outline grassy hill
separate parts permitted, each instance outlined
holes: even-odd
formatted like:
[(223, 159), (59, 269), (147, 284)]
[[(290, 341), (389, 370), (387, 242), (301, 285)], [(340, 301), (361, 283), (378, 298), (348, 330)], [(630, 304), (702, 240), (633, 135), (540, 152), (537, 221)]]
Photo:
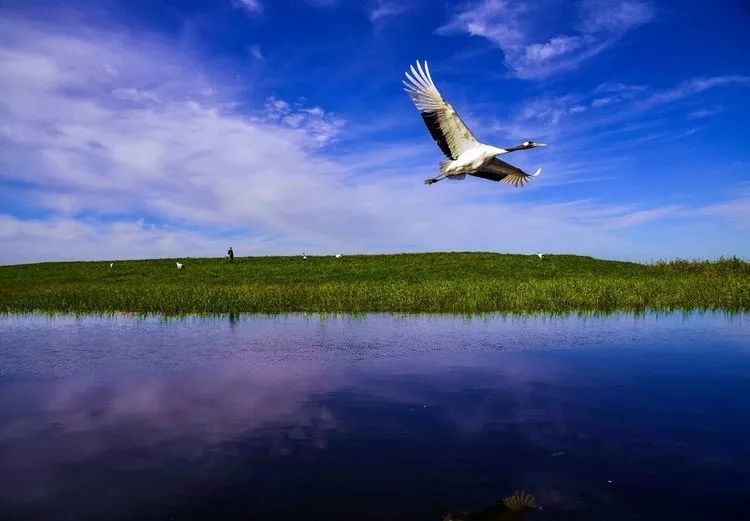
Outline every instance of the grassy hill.
[(341, 312), (470, 312), (546, 313), (713, 309), (732, 311), (750, 311), (750, 264), (733, 258), (712, 262), (679, 261), (649, 265), (569, 255), (532, 256), (483, 253), (429, 253), (417, 254), (347, 256), (340, 258), (311, 256), (306, 263), (299, 257), (238, 257), (232, 265), (225, 259), (206, 258), (180, 259), (186, 269), (177, 271), (174, 259), (116, 261), (111, 269), (108, 262), (61, 262), (0, 267), (0, 312), (126, 312), (175, 314), (190, 313), (280, 312), (299, 311)]

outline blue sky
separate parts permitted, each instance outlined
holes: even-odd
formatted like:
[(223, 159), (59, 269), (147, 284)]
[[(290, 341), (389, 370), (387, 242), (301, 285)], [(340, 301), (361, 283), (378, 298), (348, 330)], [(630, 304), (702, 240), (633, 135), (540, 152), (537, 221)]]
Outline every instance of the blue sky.
[[(5, 0), (0, 10), (0, 263), (58, 260), (222, 255), (230, 244), (238, 255), (463, 250), (576, 253), (636, 260), (734, 255), (750, 258), (750, 31), (750, 9), (744, 1), (548, 0), (526, 3), (507, 0), (432, 1), (422, 0), (265, 0), (48, 2)], [(526, 169), (544, 168), (541, 176), (522, 189), (475, 179), (424, 186), (442, 158), (401, 85), (404, 70), (417, 59), (428, 59), (437, 85), (481, 141), (503, 147), (529, 139), (550, 143), (546, 148), (514, 153), (507, 160)]]

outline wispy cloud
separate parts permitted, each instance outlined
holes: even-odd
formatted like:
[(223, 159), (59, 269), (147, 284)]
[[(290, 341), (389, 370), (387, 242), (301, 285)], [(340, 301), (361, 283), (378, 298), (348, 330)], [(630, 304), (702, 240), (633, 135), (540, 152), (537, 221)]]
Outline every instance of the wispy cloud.
[(438, 29), (439, 34), (464, 33), (485, 38), (500, 48), (504, 55), (506, 65), (515, 76), (526, 79), (539, 79), (575, 68), (613, 45), (629, 31), (652, 20), (654, 16), (653, 9), (646, 3), (639, 0), (584, 0), (577, 3), (571, 29), (568, 33), (542, 36), (541, 25), (535, 21), (544, 18), (547, 6), (540, 3), (514, 2), (507, 0), (482, 0), (462, 6), (449, 22)]
[(368, 17), (373, 24), (383, 23), (386, 20), (406, 12), (411, 8), (407, 0), (377, 0), (368, 8)]
[(750, 76), (734, 75), (722, 75), (724, 76), (702, 77), (694, 78), (684, 81), (673, 88), (655, 92), (646, 98), (639, 101), (634, 108), (645, 110), (675, 102), (680, 100), (720, 86), (750, 84)]
[(622, 95), (625, 93), (630, 93), (642, 91), (647, 89), (647, 87), (643, 85), (630, 85), (619, 82), (605, 82), (596, 87), (594, 91), (596, 93), (618, 94)]
[[(526, 129), (525, 135), (547, 135), (563, 128), (568, 132), (589, 131), (598, 127), (622, 125), (616, 128), (611, 128), (608, 132), (633, 132), (667, 124), (666, 120), (653, 117), (655, 111), (685, 111), (685, 105), (677, 102), (693, 100), (708, 90), (733, 85), (750, 85), (750, 77), (735, 75), (721, 76), (691, 78), (672, 87), (657, 89), (642, 85), (627, 85), (620, 83), (610, 83), (602, 84), (590, 93), (575, 92), (564, 94), (550, 95), (544, 94), (523, 103), (514, 111), (513, 119), (502, 124), (509, 129)], [(720, 112), (723, 107), (712, 105), (711, 107), (691, 110), (687, 116), (692, 119), (705, 118)], [(638, 121), (648, 116), (648, 121)]]
[(250, 54), (254, 59), (259, 60), (264, 60), (265, 58), (263, 53), (259, 44), (254, 44), (249, 47), (248, 50)]
[(255, 13), (256, 14), (261, 12), (263, 8), (262, 4), (261, 4), (260, 0), (233, 0), (237, 6), (242, 8), (251, 13)]
[(715, 115), (719, 114), (724, 111), (724, 106), (719, 105), (693, 110), (688, 113), (688, 118), (693, 119), (702, 119), (711, 117)]
[(681, 209), (677, 206), (673, 205), (662, 207), (652, 208), (645, 210), (637, 210), (624, 213), (614, 217), (608, 221), (607, 226), (613, 228), (628, 228), (654, 221), (663, 219), (670, 216), (674, 216)]
[(309, 136), (319, 145), (324, 145), (334, 139), (345, 124), (344, 120), (334, 115), (329, 114), (322, 108), (318, 106), (308, 107), (301, 101), (292, 103), (270, 96), (265, 102), (265, 116), (268, 121), (280, 123), (286, 127), (300, 131)]
[(698, 209), (695, 213), (700, 216), (719, 217), (745, 229), (750, 228), (750, 187), (746, 184), (739, 192), (736, 198), (731, 200), (708, 205)]
[[(41, 219), (21, 219), (8, 215), (0, 215), (0, 243), (7, 246), (13, 246), (13, 250), (5, 250), (0, 256), (0, 263), (18, 263), (33, 260), (96, 260), (108, 258), (115, 259), (134, 259), (148, 257), (179, 257), (214, 256), (233, 241), (255, 249), (263, 247), (263, 241), (249, 236), (238, 235), (228, 236), (212, 236), (203, 233), (181, 229), (172, 226), (148, 224), (141, 220), (102, 221), (67, 217), (53, 217)], [(57, 254), (51, 255), (52, 250)]]

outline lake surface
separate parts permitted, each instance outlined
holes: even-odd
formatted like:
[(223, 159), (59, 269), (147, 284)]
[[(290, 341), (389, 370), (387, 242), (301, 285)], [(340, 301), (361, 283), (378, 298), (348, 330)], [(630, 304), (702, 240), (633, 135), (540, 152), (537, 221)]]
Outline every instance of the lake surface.
[(284, 316), (170, 320), (131, 317), (89, 318), (0, 317), (0, 519), (127, 519), (400, 520), (439, 520), (448, 512), (479, 510), (521, 489), (533, 494), (544, 510), (530, 512), (525, 519), (701, 520), (750, 519), (750, 315), (678, 314), (664, 316), (588, 318), (492, 318), (363, 316), (359, 317)]

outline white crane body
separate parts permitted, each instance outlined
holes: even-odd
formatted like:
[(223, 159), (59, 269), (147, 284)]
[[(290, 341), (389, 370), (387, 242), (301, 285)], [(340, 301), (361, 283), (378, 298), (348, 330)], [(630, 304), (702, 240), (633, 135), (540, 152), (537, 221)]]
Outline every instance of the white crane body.
[(507, 150), (483, 144), (479, 145), (469, 149), (459, 155), (457, 159), (442, 162), (440, 172), (449, 176), (459, 174), (464, 174), (473, 171), (479, 170), (497, 155), (508, 153)]

